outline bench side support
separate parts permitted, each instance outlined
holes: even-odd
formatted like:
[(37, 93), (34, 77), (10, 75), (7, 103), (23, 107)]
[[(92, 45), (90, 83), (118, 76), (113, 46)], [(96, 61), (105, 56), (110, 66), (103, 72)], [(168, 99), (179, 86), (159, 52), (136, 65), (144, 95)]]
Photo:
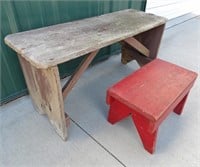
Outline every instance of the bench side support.
[(140, 66), (142, 66), (148, 63), (157, 57), (157, 55), (161, 40), (165, 25), (164, 23), (163, 25), (161, 25), (152, 29), (134, 36), (135, 39), (144, 45), (145, 48), (148, 48), (149, 52), (149, 53), (148, 57), (144, 56), (144, 54), (142, 54), (136, 49), (126, 42), (122, 42), (122, 54), (121, 61), (123, 64), (127, 64), (129, 62), (133, 60), (136, 60)]
[(18, 58), (19, 57), (20, 62), (25, 78), (29, 92), (35, 107), (38, 112), (42, 114), (47, 114), (48, 117), (51, 123), (55, 129), (56, 131), (63, 140), (67, 140), (67, 130), (65, 118), (64, 107), (61, 89), (59, 74), (57, 66), (48, 68), (46, 69), (38, 69), (33, 66), (21, 56), (19, 54)]

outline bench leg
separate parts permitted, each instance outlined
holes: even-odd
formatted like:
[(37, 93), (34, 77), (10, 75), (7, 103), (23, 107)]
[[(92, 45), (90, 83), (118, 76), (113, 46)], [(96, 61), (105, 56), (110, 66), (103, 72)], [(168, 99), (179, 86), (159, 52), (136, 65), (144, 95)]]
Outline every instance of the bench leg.
[(156, 144), (157, 135), (158, 129), (154, 130), (156, 131), (150, 132), (149, 129), (150, 124), (149, 120), (148, 120), (142, 116), (138, 114), (134, 113), (132, 116), (133, 122), (134, 122), (139, 135), (142, 141), (144, 147), (149, 153), (153, 154), (155, 150)]
[(188, 93), (175, 108), (174, 111), (176, 114), (180, 115), (183, 111), (184, 106), (188, 96)]
[(64, 107), (63, 98), (62, 94), (61, 89), (59, 74), (57, 66), (45, 69), (38, 69), (33, 66), (21, 56), (19, 54), (19, 58), (20, 62), (25, 78), (30, 95), (34, 104), (34, 105), (39, 113), (46, 114), (47, 114), (48, 117), (50, 122), (56, 131), (61, 137), (65, 141), (67, 137), (67, 133), (66, 120), (68, 121), (67, 124), (69, 123), (69, 117), (65, 118)]
[(148, 63), (157, 57), (157, 55), (160, 43), (164, 29), (165, 25), (164, 23), (163, 25), (161, 25), (152, 29), (142, 33), (135, 36), (133, 37), (145, 46), (150, 52), (148, 57), (145, 56), (140, 53), (135, 49), (125, 42), (122, 42), (122, 54), (121, 61), (123, 64), (127, 64), (129, 62), (133, 60), (136, 60), (139, 65), (142, 66)]
[(123, 119), (129, 116), (131, 112), (131, 110), (124, 105), (119, 102), (116, 100), (115, 99), (112, 103), (111, 105), (110, 103), (110, 107), (108, 115), (108, 121), (112, 124), (116, 124), (114, 123), (118, 122)]

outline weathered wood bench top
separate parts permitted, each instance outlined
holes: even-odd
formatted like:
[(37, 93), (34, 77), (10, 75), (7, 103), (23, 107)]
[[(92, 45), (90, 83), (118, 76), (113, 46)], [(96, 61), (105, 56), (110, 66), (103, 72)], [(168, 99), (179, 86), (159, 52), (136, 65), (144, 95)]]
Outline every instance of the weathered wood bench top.
[(89, 53), (93, 51), (117, 42), (151, 29), (160, 25), (165, 24), (166, 20), (165, 18), (142, 12), (131, 9), (129, 9), (99, 16), (91, 18), (51, 26), (37, 29), (29, 31), (8, 35), (5, 39), (6, 44), (8, 45), (33, 65), (38, 68), (46, 68), (51, 67), (56, 65), (76, 58)]

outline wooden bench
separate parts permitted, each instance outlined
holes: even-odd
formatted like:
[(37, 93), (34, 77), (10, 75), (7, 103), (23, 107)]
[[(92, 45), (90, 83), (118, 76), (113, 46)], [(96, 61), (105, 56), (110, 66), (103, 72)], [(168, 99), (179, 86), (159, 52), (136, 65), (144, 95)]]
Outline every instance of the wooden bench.
[(155, 149), (156, 141), (157, 134), (159, 126), (169, 114), (173, 109), (176, 114), (181, 114), (184, 105), (189, 92), (197, 76), (197, 74), (191, 71), (187, 70), (183, 68), (167, 62), (163, 61), (159, 59), (156, 59), (151, 62), (135, 72), (120, 81), (107, 90), (107, 102), (110, 106), (108, 121), (113, 124), (117, 122), (130, 115), (131, 115), (141, 139), (143, 143), (144, 147), (148, 152), (153, 153)]
[[(122, 62), (125, 64), (132, 60), (136, 60), (141, 66), (156, 58), (166, 20), (165, 18), (130, 9), (107, 14), (100, 16), (62, 24), (55, 25), (47, 27), (9, 35), (5, 37), (5, 43), (10, 47), (17, 52), (25, 78), (30, 95), (35, 106), (39, 113), (47, 114), (50, 121), (53, 126), (62, 139), (66, 141), (67, 135), (67, 131), (64, 108), (64, 103), (63, 99), (67, 96), (82, 74), (86, 69), (94, 58), (100, 49), (117, 42), (121, 42), (122, 46)], [(61, 89), (58, 67), (59, 64), (66, 62), (84, 55), (86, 55), (84, 59), (66, 84)], [(67, 120), (69, 124), (69, 117), (67, 117)]]

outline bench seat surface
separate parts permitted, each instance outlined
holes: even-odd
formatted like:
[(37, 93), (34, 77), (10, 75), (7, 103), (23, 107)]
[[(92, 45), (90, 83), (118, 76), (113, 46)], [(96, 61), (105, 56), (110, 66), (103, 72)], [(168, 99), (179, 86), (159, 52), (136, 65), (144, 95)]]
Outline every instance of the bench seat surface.
[(16, 52), (22, 56), (32, 64), (38, 68), (47, 68), (65, 62), (96, 50), (135, 35), (153, 28), (163, 24), (167, 21), (165, 18), (142, 12), (131, 9), (125, 10), (86, 19), (51, 26), (19, 33), (13, 34), (6, 36), (5, 40), (6, 44), (16, 51)]
[(126, 105), (131, 108), (154, 121), (158, 120), (170, 107), (174, 101), (180, 97), (184, 91), (191, 87), (194, 82), (196, 78), (197, 74), (191, 71), (187, 70), (183, 68), (167, 62), (163, 61), (159, 59), (155, 59), (150, 63), (144, 66), (140, 69), (123, 79), (108, 89), (109, 93), (108, 94)]

